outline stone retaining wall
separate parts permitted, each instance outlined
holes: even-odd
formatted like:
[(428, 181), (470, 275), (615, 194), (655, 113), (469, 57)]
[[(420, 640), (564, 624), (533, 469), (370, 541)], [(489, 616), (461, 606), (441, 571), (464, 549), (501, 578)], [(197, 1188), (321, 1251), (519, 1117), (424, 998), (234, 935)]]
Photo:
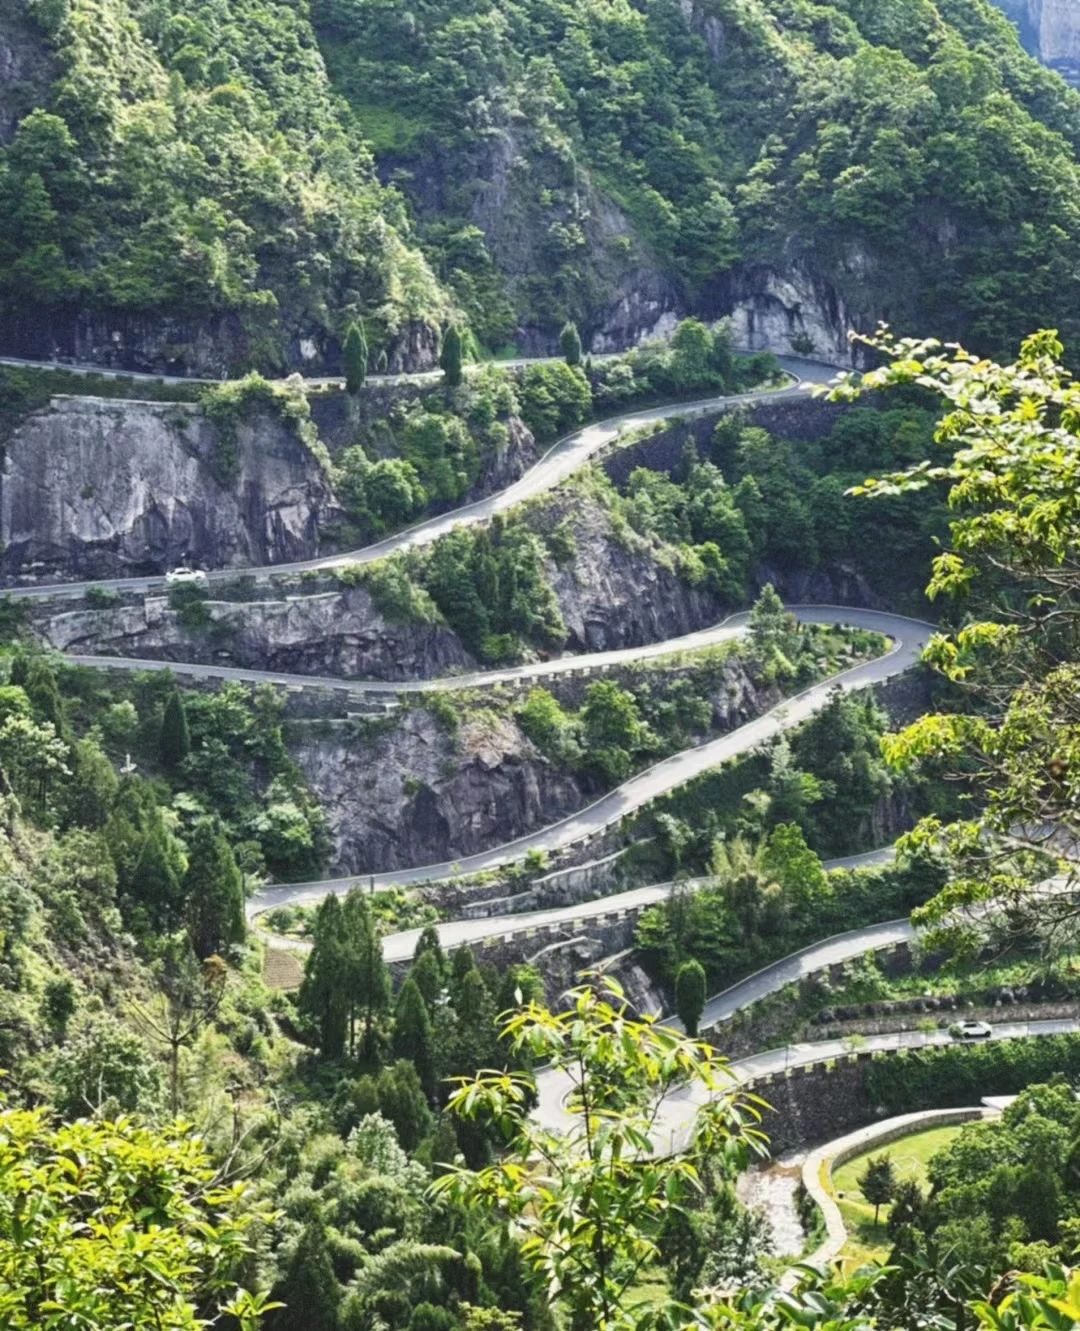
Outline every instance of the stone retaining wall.
[[(847, 1239), (847, 1232), (839, 1206), (827, 1185), (834, 1169), (866, 1151), (874, 1150), (913, 1134), (930, 1129), (973, 1122), (991, 1116), (992, 1111), (979, 1107), (920, 1111), (891, 1118), (833, 1141), (810, 1153), (803, 1165), (802, 1180), (804, 1188), (822, 1212), (826, 1225), (827, 1239), (804, 1262), (826, 1268), (839, 1254)], [(785, 1276), (783, 1283), (790, 1285), (798, 1278), (797, 1271)]]

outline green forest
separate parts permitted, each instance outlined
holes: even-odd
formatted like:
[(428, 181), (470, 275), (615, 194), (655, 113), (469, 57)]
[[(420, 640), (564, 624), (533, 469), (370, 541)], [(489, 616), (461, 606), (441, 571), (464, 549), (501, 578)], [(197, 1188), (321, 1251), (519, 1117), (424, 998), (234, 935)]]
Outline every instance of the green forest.
[(19, 128), (0, 150), (0, 193), (9, 222), (0, 251), (0, 301), (60, 330), (74, 311), (144, 318), (167, 313), (176, 330), (157, 353), (183, 365), (203, 336), (217, 337), (219, 364), (266, 370), (299, 363), (303, 339), (333, 366), (351, 321), (364, 319), (373, 367), (433, 361), (439, 328), (460, 319), (492, 353), (521, 340), (552, 351), (565, 320), (576, 319), (587, 341), (605, 325), (636, 335), (614, 312), (630, 287), (643, 278), (668, 308), (718, 316), (769, 267), (830, 293), (865, 322), (886, 314), (909, 331), (928, 327), (998, 353), (1029, 331), (1031, 309), (1068, 334), (1076, 330), (1067, 277), (1074, 270), (1080, 97), (1023, 52), (1012, 26), (984, 0), (922, 0), (898, 7), (883, 0), (707, 0), (684, 11), (674, 0), (450, 6), (431, 0), (407, 7), (370, 0), (318, 0), (308, 3), (144, 0), (9, 0), (2, 12), (19, 62), (4, 108)]
[[(1075, 849), (1080, 823), (1080, 216), (1080, 93), (1057, 74), (1080, 48), (1077, 5), (947, 0), (0, 0), (0, 1331), (1078, 1331), (1080, 1320), (1080, 954)], [(898, 1166), (913, 1126), (924, 1140), (916, 1170)]]

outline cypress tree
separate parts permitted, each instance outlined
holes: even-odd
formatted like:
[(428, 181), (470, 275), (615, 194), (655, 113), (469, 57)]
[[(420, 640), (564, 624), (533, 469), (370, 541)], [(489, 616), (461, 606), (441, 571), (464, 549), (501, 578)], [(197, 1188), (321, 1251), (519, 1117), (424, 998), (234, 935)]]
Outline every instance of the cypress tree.
[(415, 1067), (410, 1061), (400, 1060), (391, 1068), (383, 1069), (378, 1078), (378, 1110), (393, 1124), (403, 1148), (411, 1153), (431, 1131), (434, 1119)]
[(349, 1004), (347, 994), (348, 955), (344, 942), (344, 921), (340, 900), (331, 894), (321, 902), (317, 911), (313, 929), (313, 945), (305, 966), (305, 972), (298, 996), (300, 1010), (313, 1018), (318, 1028), (320, 1050), (324, 1057), (334, 1059), (341, 1058), (345, 1051)]
[(388, 1009), (391, 993), (391, 979), (383, 958), (382, 947), (366, 900), (359, 889), (353, 889), (346, 898), (343, 912), (346, 953), (346, 987), (349, 1004), (349, 1054), (355, 1053), (355, 1025), (357, 1016), (362, 1014), (364, 1021), (364, 1050), (370, 1058), (374, 1052), (374, 1027), (376, 1018)]
[(364, 383), (368, 372), (369, 350), (362, 325), (357, 322), (351, 322), (347, 330), (343, 346), (343, 356), (346, 391), (352, 395), (358, 394)]
[(66, 732), (66, 723), (63, 710), (63, 705), (55, 675), (47, 661), (40, 657), (33, 657), (28, 664), (25, 679), (11, 681), (21, 683), (38, 718), (53, 725), (58, 736), (64, 736)]
[(445, 978), (446, 970), (446, 959), (441, 944), (437, 927), (433, 924), (428, 924), (423, 929), (417, 941), (413, 956), (414, 963), (426, 952), (431, 952), (435, 958), (440, 972)]
[(434, 953), (429, 950), (420, 953), (409, 970), (409, 977), (414, 981), (421, 992), (430, 1012), (434, 1015), (445, 986), (445, 978)]
[(437, 1073), (432, 1023), (423, 995), (414, 980), (408, 977), (402, 987), (396, 1005), (392, 1047), (395, 1058), (408, 1060), (415, 1066), (425, 1093), (431, 1101), (435, 1100), (437, 1089)]
[(342, 1291), (333, 1269), (324, 1226), (321, 1220), (317, 1219), (308, 1224), (301, 1235), (293, 1254), (274, 1292), (274, 1299), (285, 1305), (273, 1314), (273, 1325), (277, 1331), (337, 1331)]
[(190, 844), (188, 868), (184, 881), (184, 890), (188, 905), (189, 925), (193, 949), (199, 958), (205, 958), (243, 940), (245, 929), (243, 905), (243, 877), (217, 819), (202, 819), (195, 827)]
[(676, 974), (675, 986), (676, 1008), (687, 1034), (692, 1037), (696, 1037), (701, 1016), (704, 1009), (706, 994), (706, 978), (704, 969), (697, 960), (690, 960), (681, 964)]
[(159, 811), (155, 808), (148, 816), (141, 834), (136, 830), (137, 846), (129, 873), (118, 875), (118, 885), (122, 893), (145, 907), (153, 925), (169, 928), (174, 927), (181, 916), (185, 893), (182, 866), (175, 841), (164, 824)]
[(171, 771), (175, 771), (191, 750), (190, 735), (184, 704), (178, 691), (174, 691), (167, 700), (162, 718), (159, 741), (159, 755), (164, 766)]
[(567, 321), (561, 330), (559, 341), (562, 354), (567, 365), (573, 367), (580, 366), (582, 359), (582, 342), (576, 324), (572, 321)]
[(463, 375), (463, 341), (461, 333), (457, 326), (452, 324), (445, 330), (439, 362), (444, 374), (444, 382), (449, 389), (461, 385)]

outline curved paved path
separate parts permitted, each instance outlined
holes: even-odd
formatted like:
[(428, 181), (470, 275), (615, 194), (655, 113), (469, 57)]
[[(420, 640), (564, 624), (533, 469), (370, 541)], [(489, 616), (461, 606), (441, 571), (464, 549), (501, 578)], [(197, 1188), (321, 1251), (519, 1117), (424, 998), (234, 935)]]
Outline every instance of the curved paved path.
[(848, 1239), (848, 1231), (834, 1192), (824, 1182), (826, 1167), (830, 1185), (834, 1169), (856, 1157), (920, 1132), (947, 1126), (960, 1125), (995, 1117), (995, 1111), (983, 1106), (923, 1110), (889, 1118), (854, 1131), (812, 1150), (802, 1165), (802, 1186), (821, 1212), (826, 1225), (826, 1237), (818, 1247), (785, 1274), (780, 1287), (792, 1286), (799, 1279), (798, 1268), (803, 1264), (826, 1268), (839, 1256)]
[[(735, 1011), (821, 968), (913, 938), (915, 932), (906, 920), (897, 920), (837, 935), (821, 941), (765, 967), (709, 1001), (701, 1023), (703, 1027), (725, 1019)], [(565, 906), (440, 922), (436, 926), (443, 949), (450, 950), (463, 945), (482, 944), (485, 940), (644, 909), (667, 899), (675, 889), (698, 888), (711, 880), (701, 878), (647, 885)], [(382, 938), (383, 958), (392, 963), (410, 960), (423, 929), (415, 928), (386, 935)], [(891, 848), (825, 863), (826, 870), (867, 866), (885, 862), (893, 855)], [(310, 944), (300, 939), (274, 938), (274, 942), (295, 951), (310, 951)]]
[[(843, 1057), (853, 1052), (842, 1039), (797, 1044), (756, 1054), (731, 1062), (731, 1068), (737, 1083), (746, 1083), (796, 1067)], [(676, 1153), (686, 1145), (695, 1115), (710, 1097), (703, 1088), (695, 1086), (681, 1089), (669, 1095), (658, 1112), (656, 1134), (657, 1148)], [(548, 1069), (537, 1074), (538, 1103), (535, 1113), (541, 1123), (550, 1130), (559, 1131), (570, 1122), (562, 1104), (570, 1086), (569, 1079)], [(958, 1043), (947, 1031), (904, 1031), (882, 1035), (867, 1036), (859, 1045), (858, 1053), (886, 1052)], [(1080, 1031), (1080, 1019), (1057, 1019), (1028, 1022), (1004, 1022), (993, 1026), (991, 1040), (1037, 1037)]]
[[(87, 362), (56, 360), (36, 360), (6, 355), (0, 357), (0, 364), (14, 368), (58, 371), (80, 376), (98, 376), (106, 379), (179, 385), (211, 385), (229, 381), (228, 377), (182, 376), (104, 367)], [(388, 384), (439, 382), (443, 376), (441, 369), (391, 374), (381, 373), (367, 374), (365, 383)], [(563, 360), (559, 357), (523, 357), (467, 363), (464, 367), (466, 374), (490, 367), (511, 369)], [(301, 376), (305, 385), (311, 387), (339, 387), (344, 385), (344, 376)], [(590, 358), (595, 364), (615, 359), (627, 352), (590, 353)], [(284, 378), (273, 382), (286, 382)]]
[[(218, 569), (206, 573), (210, 583), (234, 581), (237, 577), (297, 573), (373, 562), (394, 553), (428, 544), (457, 527), (481, 523), (558, 485), (594, 455), (629, 430), (682, 418), (707, 415), (758, 401), (804, 396), (816, 385), (830, 382), (837, 372), (833, 366), (791, 358), (780, 358), (782, 366), (796, 381), (788, 387), (722, 396), (628, 412), (581, 427), (554, 443), (520, 479), (499, 492), (425, 520), (361, 549), (312, 559), (272, 565)], [(6, 589), (8, 594), (22, 599), (62, 595), (79, 596), (91, 587), (118, 590), (146, 590), (166, 585), (163, 575), (70, 582), (53, 582)]]
[[(456, 860), (381, 873), (372, 876), (377, 887), (404, 885), (479, 872), (509, 863), (536, 849), (550, 852), (581, 841), (633, 813), (647, 803), (728, 760), (748, 752), (809, 718), (826, 703), (833, 689), (853, 690), (894, 677), (916, 664), (933, 627), (922, 622), (882, 612), (836, 607), (800, 607), (797, 612), (801, 622), (847, 623), (880, 632), (894, 641), (887, 654), (843, 671), (790, 698), (737, 729), (658, 762), (583, 809), (555, 823), (497, 847)], [(252, 915), (277, 905), (311, 903), (332, 892), (342, 892), (369, 875), (357, 873), (309, 883), (272, 886), (259, 891), (247, 904)]]

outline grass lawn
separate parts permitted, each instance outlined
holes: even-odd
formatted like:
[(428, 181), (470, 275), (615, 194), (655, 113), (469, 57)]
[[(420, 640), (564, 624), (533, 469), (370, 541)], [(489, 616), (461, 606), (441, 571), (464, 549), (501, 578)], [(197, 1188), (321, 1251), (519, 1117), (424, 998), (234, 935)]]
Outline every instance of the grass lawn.
[(857, 1179), (865, 1169), (869, 1158), (884, 1155), (891, 1157), (898, 1181), (914, 1179), (926, 1188), (927, 1164), (932, 1156), (951, 1142), (961, 1130), (961, 1125), (934, 1128), (916, 1133), (860, 1155), (833, 1171), (831, 1189), (838, 1202), (849, 1236), (841, 1255), (844, 1270), (851, 1270), (868, 1261), (885, 1259), (891, 1246), (885, 1223), (889, 1207), (882, 1206), (878, 1225), (874, 1225), (874, 1207), (863, 1199)]

